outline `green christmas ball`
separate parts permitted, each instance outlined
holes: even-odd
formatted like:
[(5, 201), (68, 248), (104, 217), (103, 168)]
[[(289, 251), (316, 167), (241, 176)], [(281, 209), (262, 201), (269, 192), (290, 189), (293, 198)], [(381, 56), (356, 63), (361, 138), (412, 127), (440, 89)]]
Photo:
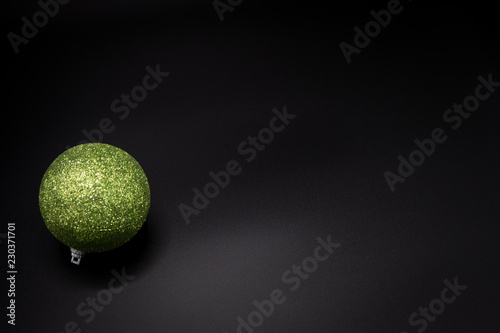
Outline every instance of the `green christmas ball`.
[(138, 231), (145, 221), (150, 205), (150, 189), (145, 173), (137, 161), (125, 151), (111, 145), (100, 143), (87, 143), (70, 148), (57, 157), (45, 172), (41, 184), (39, 194), (39, 204), (42, 216), (46, 226), (57, 239), (71, 248), (77, 253), (94, 252), (101, 252), (117, 248), (131, 239)]

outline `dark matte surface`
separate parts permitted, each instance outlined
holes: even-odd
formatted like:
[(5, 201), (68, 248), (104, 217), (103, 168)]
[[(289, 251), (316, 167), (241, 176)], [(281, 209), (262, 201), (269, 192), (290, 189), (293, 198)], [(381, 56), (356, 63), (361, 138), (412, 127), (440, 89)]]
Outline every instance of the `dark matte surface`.
[[(479, 74), (500, 81), (498, 34), (492, 30), (497, 20), (492, 5), (437, 5), (421, 1), (403, 2), (404, 10), (348, 64), (338, 46), (341, 41), (352, 43), (355, 27), (370, 21), (370, 10), (385, 9), (387, 2), (350, 4), (329, 9), (322, 3), (270, 3), (262, 1), (245, 1), (220, 21), (210, 1), (152, 1), (70, 2), (16, 55), (5, 37), (8, 59), (2, 76), (5, 81), (1, 183), (3, 219), (0, 233), (6, 233), (6, 222), (16, 222), (16, 327), (6, 325), (6, 240), (1, 241), (2, 332), (64, 332), (67, 322), (75, 321), (82, 332), (237, 332), (238, 316), (247, 317), (255, 308), (252, 301), (269, 299), (273, 289), (281, 289), (286, 299), (254, 332), (417, 332), (423, 325), (410, 326), (408, 317), (440, 296), (446, 278), (469, 287), (426, 328), (426, 332), (461, 332), (496, 331), (499, 306), (498, 225), (500, 91), (493, 94), (455, 131), (441, 119), (445, 111), (474, 92)], [(102, 140), (126, 150), (140, 162), (150, 181), (152, 204), (147, 223), (129, 244), (108, 253), (88, 255), (79, 267), (69, 263), (69, 251), (47, 231), (38, 208), (38, 188), (45, 169), (67, 147), (85, 139), (81, 131), (96, 128), (103, 117), (111, 119), (116, 128)], [(230, 160), (237, 160), (243, 169), (187, 226), (177, 208), (180, 203), (191, 204), (193, 187), (202, 188), (210, 179), (209, 172), (223, 170)], [(386, 170), (397, 172), (399, 154), (407, 157), (415, 148), (414, 139), (427, 139), (438, 126), (449, 136), (393, 194), (382, 175)], [(297, 116), (250, 163), (237, 150), (240, 143), (269, 124), (273, 108), (284, 109)], [(148, 65), (171, 74), (122, 120), (109, 108), (112, 101), (142, 82)], [(293, 292), (281, 274), (313, 254), (319, 236), (342, 244)], [(135, 278), (89, 323), (75, 312), (80, 303), (97, 294), (122, 268)], [(4, 32), (20, 32), (21, 17), (39, 10), (35, 2), (4, 4)]]

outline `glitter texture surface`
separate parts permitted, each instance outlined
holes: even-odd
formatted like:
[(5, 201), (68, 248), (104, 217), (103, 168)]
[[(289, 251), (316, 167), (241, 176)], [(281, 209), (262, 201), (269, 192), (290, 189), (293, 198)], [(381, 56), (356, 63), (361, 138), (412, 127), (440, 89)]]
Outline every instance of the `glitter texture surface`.
[(150, 205), (150, 189), (145, 173), (137, 161), (125, 151), (111, 145), (100, 143), (87, 143), (70, 148), (57, 157), (45, 172), (41, 183), (39, 195), (39, 203), (42, 216), (47, 227), (56, 238), (63, 243), (75, 249), (85, 252), (100, 252), (110, 250), (120, 246), (132, 238), (142, 226), (146, 218)]

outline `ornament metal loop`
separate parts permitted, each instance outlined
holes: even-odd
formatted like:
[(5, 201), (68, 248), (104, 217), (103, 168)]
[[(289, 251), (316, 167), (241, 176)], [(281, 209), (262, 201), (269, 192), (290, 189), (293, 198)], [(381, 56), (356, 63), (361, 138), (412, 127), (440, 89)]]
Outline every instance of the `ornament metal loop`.
[(82, 257), (83, 257), (84, 253), (84, 252), (71, 248), (70, 249), (72, 258), (71, 259), (71, 263), (78, 265), (79, 265)]

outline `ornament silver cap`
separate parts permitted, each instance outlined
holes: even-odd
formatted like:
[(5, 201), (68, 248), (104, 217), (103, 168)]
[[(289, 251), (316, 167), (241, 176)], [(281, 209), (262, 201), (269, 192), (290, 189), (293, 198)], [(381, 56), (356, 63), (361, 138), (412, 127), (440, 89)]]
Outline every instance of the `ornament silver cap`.
[(81, 259), (84, 255), (84, 252), (71, 248), (70, 247), (71, 255), (71, 263), (78, 265), (80, 264)]

